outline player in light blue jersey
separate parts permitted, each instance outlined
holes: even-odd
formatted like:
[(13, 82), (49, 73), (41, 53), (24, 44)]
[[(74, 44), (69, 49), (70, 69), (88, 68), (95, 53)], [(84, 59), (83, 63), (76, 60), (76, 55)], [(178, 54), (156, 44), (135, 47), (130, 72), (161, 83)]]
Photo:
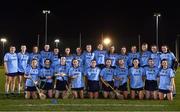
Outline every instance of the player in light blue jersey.
[(167, 60), (165, 59), (164, 58), (161, 62), (162, 68), (160, 71), (158, 77), (159, 75), (158, 81), (159, 79), (158, 83), (159, 81), (159, 99), (162, 100), (164, 99), (164, 94), (168, 95), (167, 96), (167, 99), (171, 101), (173, 100), (173, 92), (172, 94), (173, 90), (174, 79), (175, 75), (173, 69), (169, 68), (168, 65), (169, 64)]
[[(162, 60), (165, 59), (168, 61), (168, 67), (171, 68), (175, 71), (177, 70), (178, 63), (177, 59), (173, 53), (171, 52), (170, 51), (167, 45), (162, 45), (161, 48), (162, 52), (160, 56), (161, 61)], [(177, 95), (176, 94), (175, 80), (174, 82), (173, 80), (173, 96)]]
[(109, 86), (109, 85), (113, 87), (114, 87), (114, 84), (113, 79), (115, 72), (114, 74), (114, 70), (115, 69), (111, 68), (111, 61), (112, 63), (111, 59), (106, 59), (105, 63), (106, 65), (106, 67), (101, 70), (100, 75), (101, 77), (100, 78), (102, 83), (102, 87), (103, 93), (104, 98), (108, 98), (109, 95), (110, 98), (114, 98), (112, 90)]
[(49, 59), (45, 59), (45, 63), (44, 61), (45, 66), (44, 67), (40, 69), (39, 78), (40, 76), (41, 85), (40, 83), (40, 88), (42, 92), (42, 93), (47, 94), (49, 98), (52, 98), (53, 96), (53, 91), (52, 93), (53, 85), (53, 81), (54, 71), (51, 67), (51, 60)]
[(103, 49), (103, 45), (101, 44), (99, 44), (97, 48), (98, 49), (94, 51), (95, 57), (96, 62), (98, 67), (101, 69), (103, 68), (105, 64), (105, 60), (107, 53), (107, 51)]
[(161, 47), (162, 53), (160, 54), (160, 58), (161, 60), (166, 59), (168, 62), (168, 67), (174, 69), (174, 66), (176, 62), (177, 64), (177, 60), (174, 54), (171, 52), (170, 51), (167, 45), (162, 45)]
[[(66, 59), (65, 57), (61, 57), (60, 60), (60, 64), (56, 66), (55, 71), (55, 77), (56, 75), (55, 79), (56, 77), (55, 82), (55, 90), (56, 88), (55, 94), (55, 98), (59, 98), (60, 95), (64, 100), (64, 97), (66, 94), (67, 89), (68, 75), (67, 76), (69, 68), (66, 66)], [(61, 93), (63, 94), (60, 94)]]
[(27, 67), (25, 73), (24, 77), (26, 78), (26, 85), (25, 83), (26, 88), (25, 90), (26, 92), (25, 97), (26, 99), (30, 99), (32, 97), (33, 99), (37, 99), (37, 95), (36, 90), (37, 92), (35, 85), (36, 84), (38, 83), (39, 79), (39, 74), (38, 63), (36, 59), (33, 59), (30, 66)]
[(155, 66), (154, 65), (154, 60), (151, 58), (149, 58), (148, 63), (149, 65), (148, 66), (144, 68), (145, 72), (145, 76), (146, 78), (145, 82), (145, 86), (144, 90), (145, 88), (145, 93), (146, 99), (150, 99), (151, 98), (155, 100), (157, 99), (157, 89), (158, 91), (157, 79), (159, 71), (159, 68)]
[(124, 61), (125, 67), (128, 68), (128, 61), (127, 50), (125, 46), (124, 45), (121, 49), (121, 52), (118, 58), (119, 59), (123, 59)]
[(83, 61), (84, 63), (84, 57), (82, 51), (83, 50), (79, 47), (77, 47), (76, 50), (76, 54), (73, 55), (74, 59), (77, 59), (79, 62), (79, 66), (82, 67), (84, 66)]
[(38, 61), (38, 67), (40, 67), (40, 63), (41, 55), (40, 55), (38, 46), (33, 46), (32, 53), (29, 54), (29, 60), (28, 64), (31, 65), (32, 60), (35, 59)]
[(69, 69), (68, 75), (70, 79), (70, 83), (72, 88), (72, 92), (75, 99), (76, 98), (80, 97), (81, 99), (84, 98), (84, 91), (83, 93), (84, 85), (85, 85), (84, 82), (84, 77), (83, 68), (79, 66), (79, 64), (78, 60), (74, 59), (72, 61), (73, 66)]
[(71, 53), (71, 52), (70, 48), (65, 48), (65, 53), (66, 61), (66, 65), (69, 69), (72, 65), (72, 61), (74, 57), (73, 56)]
[(152, 45), (151, 48), (151, 54), (150, 58), (152, 58), (154, 62), (154, 66), (160, 68), (161, 66), (160, 53), (159, 51), (158, 53), (158, 47), (156, 45)]
[(140, 65), (141, 67), (145, 67), (148, 66), (148, 59), (150, 58), (151, 54), (150, 50), (149, 52), (148, 49), (148, 44), (147, 43), (143, 43), (141, 47), (143, 48), (141, 48), (142, 50), (140, 54)]
[(111, 67), (115, 69), (117, 65), (116, 63), (118, 59), (118, 55), (119, 54), (115, 53), (115, 46), (111, 45), (113, 46), (110, 46), (110, 49), (106, 56), (106, 59), (111, 59)]
[(89, 98), (94, 99), (92, 98), (97, 99), (99, 95), (99, 91), (100, 87), (99, 82), (100, 70), (101, 72), (100, 68), (96, 67), (96, 60), (92, 60), (91, 63), (91, 67), (87, 69), (86, 68), (85, 75), (87, 80), (87, 84), (88, 88)]
[(18, 60), (16, 52), (15, 54), (16, 49), (15, 46), (10, 46), (9, 51), (9, 52), (5, 54), (4, 59), (4, 65), (6, 77), (5, 86), (5, 93), (8, 97), (9, 93), (9, 88), (10, 88), (12, 96), (13, 94), (14, 96), (15, 82), (15, 76), (17, 75), (18, 69)]
[(51, 56), (51, 63), (52, 61), (51, 67), (54, 69), (60, 62), (59, 48), (54, 48), (53, 52)]
[(128, 96), (127, 82), (128, 78), (128, 68), (125, 67), (125, 64), (124, 59), (119, 59), (118, 61), (118, 65), (120, 65), (116, 67), (115, 72), (114, 79), (115, 79), (114, 83), (115, 89), (116, 89), (120, 90), (120, 94), (121, 92), (126, 100)]
[(51, 59), (52, 53), (50, 50), (50, 45), (47, 45), (47, 43), (44, 47), (44, 51), (43, 49), (40, 53), (41, 57), (40, 62), (41, 67), (44, 67), (44, 60), (47, 59)]
[(95, 55), (92, 51), (92, 45), (86, 45), (86, 52), (85, 50), (83, 54), (84, 58), (84, 69), (86, 69), (90, 67), (91, 62), (95, 57)]
[(18, 92), (20, 95), (21, 88), (22, 90), (24, 83), (23, 85), (24, 79), (24, 75), (26, 68), (28, 64), (29, 59), (29, 55), (26, 51), (27, 47), (26, 49), (26, 45), (21, 45), (21, 52), (20, 52), (17, 54), (18, 58), (18, 77), (17, 75), (18, 81)]
[(130, 68), (129, 71), (130, 87), (130, 89), (131, 99), (135, 99), (135, 94), (137, 90), (140, 101), (141, 100), (142, 100), (144, 96), (143, 90), (144, 86), (144, 75), (145, 77), (144, 69), (140, 67), (139, 68), (140, 61), (139, 63), (139, 59), (135, 58), (133, 60), (133, 67)]
[(133, 59), (136, 58), (140, 60), (140, 54), (141, 53), (137, 52), (137, 47), (133, 45), (132, 47), (131, 45), (131, 51), (132, 52), (128, 53), (128, 64), (129, 68), (133, 66)]

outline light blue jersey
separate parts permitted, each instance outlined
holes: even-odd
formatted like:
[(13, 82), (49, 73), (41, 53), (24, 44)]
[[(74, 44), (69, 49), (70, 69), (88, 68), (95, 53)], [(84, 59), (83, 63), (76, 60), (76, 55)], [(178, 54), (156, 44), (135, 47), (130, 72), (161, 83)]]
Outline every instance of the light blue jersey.
[(144, 51), (146, 52), (142, 52), (140, 58), (140, 66), (142, 66), (143, 67), (148, 65), (148, 61), (151, 55), (151, 52), (149, 51)]
[(128, 53), (128, 66), (131, 67), (133, 66), (133, 59), (136, 58), (140, 60), (140, 53), (138, 52), (134, 53)]
[(96, 50), (94, 51), (95, 57), (95, 59), (97, 63), (97, 65), (102, 64), (104, 65), (105, 64), (105, 60), (107, 53), (107, 51), (105, 50)]
[(144, 68), (145, 71), (145, 74), (146, 80), (152, 80), (157, 81), (157, 79), (159, 72), (159, 68), (158, 68), (154, 66), (155, 67), (148, 67), (150, 66)]
[(40, 52), (41, 58), (40, 62), (41, 60), (40, 64), (43, 68), (44, 66), (44, 61), (47, 59), (51, 59), (52, 53), (53, 52), (48, 51), (44, 51), (44, 50)]
[(29, 58), (29, 54), (28, 53), (22, 54), (22, 52), (20, 52), (17, 54), (18, 58), (18, 72), (26, 73), (25, 72), (26, 68), (28, 64)]
[(18, 71), (18, 61), (17, 54), (15, 53), (11, 54), (13, 53), (6, 53), (4, 57), (4, 62), (8, 63), (7, 64), (7, 67), (8, 73), (17, 73)]
[(160, 54), (160, 58), (161, 60), (166, 59), (168, 62), (168, 66), (169, 68), (173, 68), (173, 60), (175, 60), (176, 59), (173, 53), (171, 52), (167, 52), (169, 53), (162, 53)]
[(72, 67), (71, 67), (68, 73), (69, 77), (73, 77), (75, 78), (71, 80), (72, 88), (80, 88), (84, 87), (84, 77), (83, 73), (84, 75), (83, 70), (81, 67), (76, 68)]
[(60, 59), (58, 55), (59, 54), (52, 54), (51, 59), (51, 63), (52, 61), (51, 67), (54, 68), (59, 64), (60, 64)]
[(128, 56), (123, 54), (120, 54), (118, 57), (118, 59), (123, 59), (124, 61), (125, 67), (128, 68)]
[(109, 68), (105, 67), (107, 68), (103, 68), (100, 73), (100, 76), (104, 79), (102, 80), (109, 81), (113, 81), (113, 78), (115, 73), (113, 68)]
[(159, 79), (160, 77), (159, 85), (159, 89), (166, 90), (170, 90), (172, 84), (171, 83), (171, 78), (175, 77), (174, 71), (170, 68), (166, 69), (161, 69), (159, 73)]
[(111, 65), (111, 66), (116, 67), (117, 65), (117, 63), (116, 63), (118, 59), (118, 54), (116, 53), (112, 53), (114, 54), (108, 54), (106, 55), (106, 59), (111, 59), (112, 64)]
[(140, 67), (141, 68), (137, 68), (131, 67), (129, 70), (130, 83), (130, 87), (132, 88), (136, 88), (134, 89), (139, 88), (145, 87), (144, 86), (143, 76), (145, 76), (144, 69)]
[(150, 59), (151, 58), (152, 58), (154, 62), (154, 66), (158, 67), (159, 69), (161, 67), (161, 63), (160, 54), (159, 52), (155, 53), (151, 53)]
[(91, 61), (95, 58), (95, 54), (94, 53), (86, 52), (86, 50), (83, 54), (84, 58), (84, 65), (85, 69), (89, 68), (91, 64)]
[(72, 56), (74, 55), (68, 55), (70, 56), (65, 56), (66, 60), (66, 66), (70, 68), (72, 65), (72, 61), (74, 57)]
[(38, 66), (40, 66), (40, 62), (41, 56), (39, 53), (30, 53), (29, 56), (29, 66), (34, 58), (35, 59), (36, 59), (38, 63)]
[(120, 78), (120, 80), (115, 80), (114, 85), (115, 87), (119, 87), (119, 86), (124, 84), (127, 83), (128, 77), (128, 69), (126, 68), (122, 68), (118, 67), (115, 69), (115, 73), (114, 77), (116, 78)]
[(55, 74), (67, 74), (64, 76), (56, 76), (56, 79), (62, 81), (66, 80), (67, 82), (68, 78), (68, 72), (69, 68), (65, 65), (57, 65), (55, 68)]
[(92, 67), (88, 68), (85, 72), (85, 74), (88, 80), (95, 81), (99, 81), (100, 72), (101, 70), (97, 67), (93, 68)]
[(49, 76), (53, 77), (54, 73), (54, 70), (51, 68), (44, 68), (46, 67), (40, 69), (39, 77), (42, 78), (46, 78), (44, 79), (40, 80), (48, 83), (52, 83), (53, 81), (52, 77), (51, 79), (47, 79), (48, 75)]
[(39, 69), (37, 68), (33, 68), (30, 66), (29, 65), (26, 69), (25, 74), (26, 76), (30, 76), (32, 79), (33, 80), (29, 79), (30, 78), (26, 79), (26, 84), (25, 82), (26, 87), (31, 87), (35, 86), (32, 80), (36, 81), (40, 80), (39, 79)]
[(79, 64), (80, 68), (81, 67), (85, 66), (83, 64), (84, 58), (83, 54), (79, 55), (75, 54), (73, 55), (74, 59), (78, 60)]

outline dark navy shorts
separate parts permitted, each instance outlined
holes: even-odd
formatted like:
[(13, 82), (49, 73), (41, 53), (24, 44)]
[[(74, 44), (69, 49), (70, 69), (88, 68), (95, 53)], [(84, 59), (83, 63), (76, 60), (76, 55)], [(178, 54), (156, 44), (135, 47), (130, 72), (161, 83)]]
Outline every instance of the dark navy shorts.
[(10, 76), (8, 77), (13, 77), (17, 76), (17, 72), (15, 73), (7, 73), (4, 75)]
[(63, 81), (57, 80), (56, 85), (56, 90), (61, 91), (65, 91), (66, 89), (67, 81)]
[(88, 91), (91, 92), (98, 92), (100, 88), (99, 81), (96, 81), (88, 80), (87, 84), (88, 86)]
[(27, 86), (25, 90), (28, 91), (32, 92), (37, 91), (35, 86), (29, 87), (31, 86)]
[(40, 88), (43, 90), (49, 90), (53, 89), (53, 83), (49, 83), (42, 81), (41, 80)]
[(17, 75), (20, 76), (24, 76), (25, 73), (23, 72), (18, 72)]
[(127, 82), (125, 83), (124, 84), (119, 86), (120, 87), (115, 87), (115, 89), (117, 89), (121, 91), (127, 91), (128, 90), (127, 87)]
[(143, 86), (142, 88), (132, 88), (129, 90), (138, 91), (142, 91), (143, 90)]
[[(108, 92), (109, 92), (113, 90), (109, 87), (107, 87), (103, 82), (102, 84), (102, 90)], [(113, 87), (114, 87), (114, 82), (112, 81), (108, 81), (105, 83), (107, 83)]]
[(167, 94), (171, 92), (172, 91), (168, 90), (159, 89), (159, 93), (160, 92), (164, 94)]
[(73, 91), (79, 91), (84, 90), (84, 87), (80, 87), (82, 88), (72, 88)]
[(146, 80), (145, 83), (145, 90), (150, 91), (154, 91), (158, 90), (158, 88), (157, 81), (153, 80)]

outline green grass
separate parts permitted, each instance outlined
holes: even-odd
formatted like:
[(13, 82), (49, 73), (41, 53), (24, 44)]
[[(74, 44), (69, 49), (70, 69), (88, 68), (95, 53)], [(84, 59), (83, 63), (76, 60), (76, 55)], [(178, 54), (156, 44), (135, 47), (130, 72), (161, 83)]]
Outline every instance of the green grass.
[[(57, 100), (57, 104), (53, 104), (51, 99), (43, 100), (38, 100), (40, 99), (34, 100), (25, 100), (22, 96), (14, 97), (10, 97), (8, 100), (2, 93), (0, 96), (0, 111), (14, 111), (12, 110), (21, 111), (29, 111), (33, 110), (40, 111), (105, 111), (103, 110), (110, 111), (158, 111), (180, 111), (180, 93), (179, 95), (180, 87), (180, 69), (178, 69), (178, 71), (176, 75), (176, 82), (177, 94), (174, 100), (175, 101), (170, 102), (166, 100), (162, 101), (144, 100), (126, 100), (106, 99), (99, 99), (95, 100), (87, 99), (78, 99), (74, 100), (70, 99), (63, 100), (61, 99)], [(2, 68), (0, 70), (1, 75), (0, 76), (0, 89), (1, 93), (4, 92), (4, 80), (5, 82), (4, 76), (4, 72)]]

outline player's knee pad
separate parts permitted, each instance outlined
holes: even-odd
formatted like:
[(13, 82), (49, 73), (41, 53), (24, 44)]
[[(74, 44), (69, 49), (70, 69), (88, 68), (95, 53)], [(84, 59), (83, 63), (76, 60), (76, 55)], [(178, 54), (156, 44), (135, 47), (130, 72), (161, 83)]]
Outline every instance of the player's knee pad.
[(25, 99), (30, 99), (30, 94), (25, 93), (27, 94), (25, 94)]
[(110, 92), (109, 95), (110, 98), (113, 99), (115, 98), (115, 94), (112, 92)]
[(32, 96), (33, 99), (37, 99), (37, 94), (35, 92)]
[(60, 93), (58, 92), (60, 91), (56, 91), (55, 94), (55, 98), (59, 98)]

